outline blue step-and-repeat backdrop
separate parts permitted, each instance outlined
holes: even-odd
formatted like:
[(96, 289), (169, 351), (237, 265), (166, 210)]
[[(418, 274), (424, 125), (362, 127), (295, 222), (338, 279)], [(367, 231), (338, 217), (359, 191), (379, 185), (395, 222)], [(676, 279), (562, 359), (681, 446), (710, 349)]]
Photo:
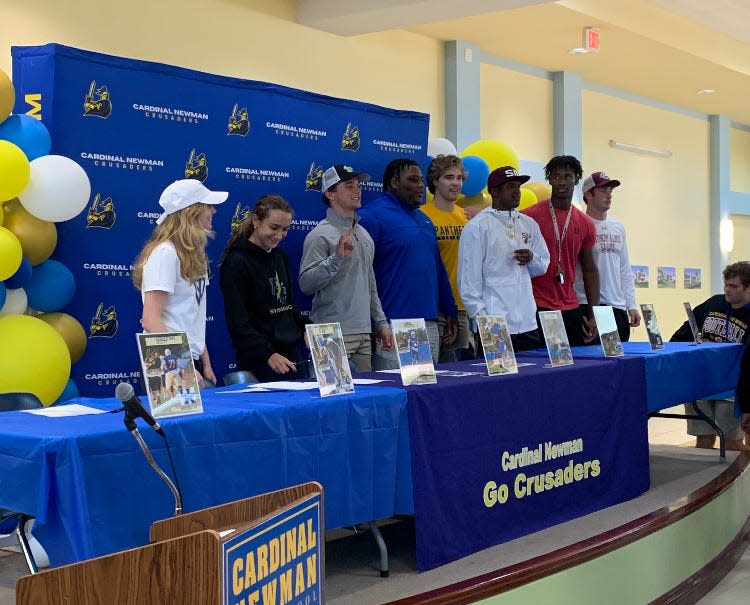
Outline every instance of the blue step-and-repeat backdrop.
[[(316, 94), (268, 83), (229, 78), (161, 64), (115, 57), (53, 44), (39, 46), (13, 48), (13, 80), (16, 91), (15, 113), (39, 114), (52, 137), (52, 153), (71, 157), (85, 169), (93, 187), (88, 209), (70, 221), (58, 224), (58, 245), (52, 257), (68, 266), (76, 278), (76, 295), (64, 311), (75, 317), (89, 333), (86, 354), (73, 366), (71, 376), (84, 396), (112, 396), (116, 384), (123, 380), (142, 385), (134, 333), (140, 331), (141, 299), (131, 280), (132, 263), (152, 231), (160, 211), (157, 198), (166, 185), (179, 178), (199, 178), (209, 189), (230, 191), (229, 201), (219, 207), (213, 221), (216, 237), (207, 248), (213, 276), (208, 294), (207, 343), (217, 377), (231, 369), (235, 359), (226, 328), (216, 266), (233, 224), (242, 219), (263, 193), (282, 194), (296, 209), (292, 229), (284, 244), (296, 275), (304, 237), (325, 214), (320, 183), (323, 170), (334, 163), (345, 163), (374, 176), (363, 188), (364, 203), (380, 194), (383, 169), (396, 157), (411, 157), (425, 167), (429, 116)], [(304, 312), (311, 302), (296, 291), (296, 303)]]

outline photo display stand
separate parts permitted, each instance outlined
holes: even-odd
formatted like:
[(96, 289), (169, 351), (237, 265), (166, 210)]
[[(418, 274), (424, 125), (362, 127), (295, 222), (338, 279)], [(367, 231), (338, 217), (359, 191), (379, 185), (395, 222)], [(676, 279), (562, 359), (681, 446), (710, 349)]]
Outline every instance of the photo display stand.
[(611, 306), (594, 306), (593, 311), (603, 351), (606, 357), (616, 357), (623, 356), (624, 352), (617, 327), (613, 309)]
[(689, 302), (684, 302), (683, 304), (688, 318), (689, 326), (690, 326), (694, 341), (694, 344), (700, 344), (703, 342), (701, 332), (698, 327), (693, 310)]
[(325, 324), (309, 324), (305, 327), (319, 389), (321, 397), (350, 393), (354, 391), (354, 386), (348, 359), (339, 322)]
[(154, 418), (194, 414), (204, 412), (195, 368), (186, 332), (136, 334), (140, 361), (151, 414)]
[(642, 304), (640, 305), (643, 317), (644, 323), (652, 350), (660, 349), (663, 348), (663, 341), (653, 304)]
[(551, 366), (555, 367), (574, 364), (573, 358), (562, 316), (560, 309), (554, 311), (539, 311), (539, 315), (549, 357)]
[(429, 340), (424, 319), (404, 319), (392, 320), (391, 325), (398, 357), (403, 386), (415, 384), (429, 384), (437, 382)]
[(497, 375), (518, 373), (518, 368), (505, 316), (501, 315), (481, 315), (476, 317), (479, 334), (483, 349), (488, 375)]

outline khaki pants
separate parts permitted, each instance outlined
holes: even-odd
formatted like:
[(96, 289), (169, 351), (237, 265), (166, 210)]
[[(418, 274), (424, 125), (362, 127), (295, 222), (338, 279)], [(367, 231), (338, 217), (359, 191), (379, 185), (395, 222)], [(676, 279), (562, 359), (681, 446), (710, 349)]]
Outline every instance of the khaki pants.
[(344, 343), (347, 355), (356, 368), (356, 372), (368, 372), (372, 370), (372, 341), (371, 336), (368, 332), (367, 334), (351, 334), (343, 335)]

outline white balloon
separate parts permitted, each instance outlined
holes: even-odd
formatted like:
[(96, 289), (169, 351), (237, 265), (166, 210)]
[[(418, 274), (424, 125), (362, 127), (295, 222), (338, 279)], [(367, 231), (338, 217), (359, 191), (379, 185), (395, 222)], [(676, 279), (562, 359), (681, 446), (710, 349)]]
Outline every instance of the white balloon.
[(91, 187), (89, 179), (82, 167), (74, 161), (64, 156), (54, 155), (45, 155), (31, 161), (29, 184), (17, 197), (26, 210), (39, 219), (54, 222), (66, 221), (76, 216), (87, 206), (91, 193)]
[(445, 138), (441, 138), (432, 138), (428, 140), (427, 154), (433, 158), (439, 155), (458, 155), (455, 145), (449, 140)]
[(6, 292), (6, 300), (4, 306), (0, 310), (0, 317), (8, 315), (19, 314), (23, 314), (27, 309), (28, 304), (27, 295), (23, 288), (16, 289), (8, 289)]

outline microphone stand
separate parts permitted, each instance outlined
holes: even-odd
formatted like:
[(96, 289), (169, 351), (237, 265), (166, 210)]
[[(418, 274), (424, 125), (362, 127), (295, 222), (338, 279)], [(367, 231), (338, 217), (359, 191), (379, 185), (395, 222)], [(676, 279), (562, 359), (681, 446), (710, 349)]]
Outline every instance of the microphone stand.
[(158, 465), (152, 455), (148, 447), (140, 434), (133, 418), (126, 408), (124, 418), (124, 423), (126, 427), (133, 436), (140, 447), (147, 460), (154, 471), (166, 484), (172, 493), (175, 500), (175, 517), (183, 513), (182, 499), (180, 494), (175, 485), (166, 473)]

